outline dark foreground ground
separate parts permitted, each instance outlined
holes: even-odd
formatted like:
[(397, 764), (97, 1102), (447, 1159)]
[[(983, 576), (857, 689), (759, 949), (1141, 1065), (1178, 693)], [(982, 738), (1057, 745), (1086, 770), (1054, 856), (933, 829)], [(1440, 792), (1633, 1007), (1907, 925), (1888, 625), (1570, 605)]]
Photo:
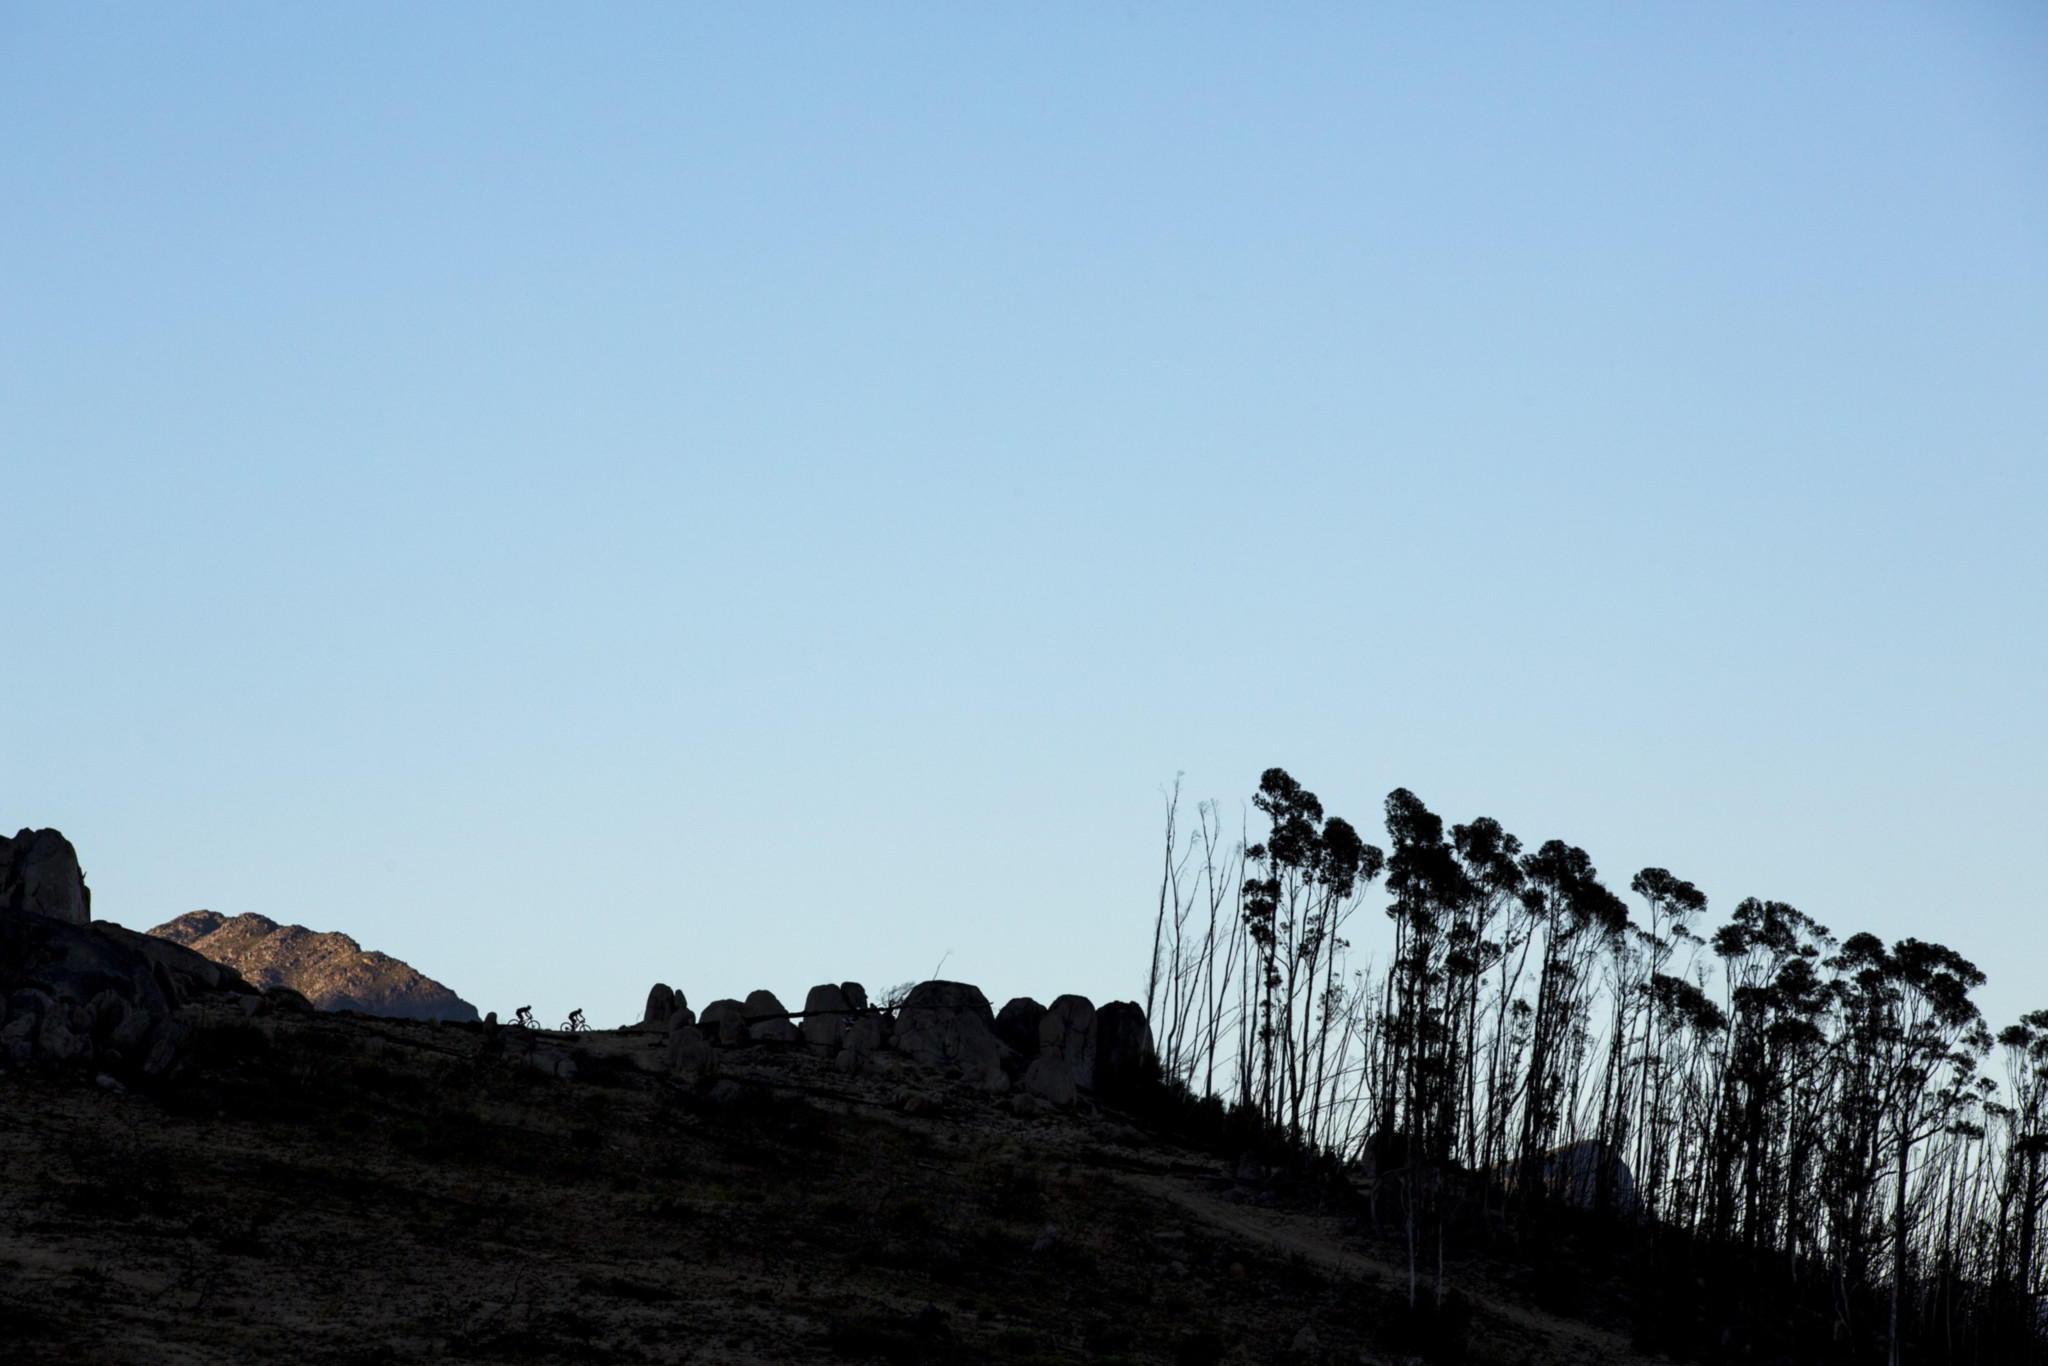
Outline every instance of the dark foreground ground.
[(1406, 1271), (1396, 1239), (1340, 1188), (1302, 1182), (1229, 1180), (1217, 1159), (1152, 1140), (1112, 1113), (1018, 1116), (1000, 1102), (913, 1068), (849, 1079), (821, 1059), (766, 1044), (722, 1054), (718, 1077), (687, 1085), (662, 1074), (659, 1037), (628, 1032), (579, 1036), (576, 1077), (564, 1081), (485, 1048), (482, 1028), (282, 1013), (249, 1020), (227, 1011), (203, 1017), (197, 1065), (162, 1094), (143, 1096), (19, 1075), (0, 1076), (0, 1363), (464, 1362), (661, 1363), (1399, 1363), (1420, 1358), (1508, 1364), (1632, 1362), (1623, 1334), (1532, 1308), (1483, 1264), (1455, 1268), (1466, 1290), (1424, 1343), (1405, 1318)]

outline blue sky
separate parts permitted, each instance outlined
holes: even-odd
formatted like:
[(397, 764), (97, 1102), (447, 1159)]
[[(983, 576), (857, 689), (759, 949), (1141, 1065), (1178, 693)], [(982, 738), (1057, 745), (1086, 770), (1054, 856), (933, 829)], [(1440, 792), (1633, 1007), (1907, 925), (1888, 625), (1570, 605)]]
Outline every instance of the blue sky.
[(444, 979), (484, 1008), (627, 1019), (656, 977), (709, 997), (947, 974), (1008, 994), (1127, 996), (1141, 987), (1165, 787), (1238, 804), (1276, 763), (1363, 825), (1397, 784), (1444, 813), (1584, 845), (1615, 886), (1649, 863), (1696, 880), (1722, 913), (1746, 894), (1787, 900), (1834, 928), (1941, 939), (1986, 967), (1993, 1020), (2048, 1005), (2039, 856), (2047, 820), (2048, 17), (2034, 4), (1181, 6), (15, 5), (0, 13), (0, 570), (6, 589), (0, 824), (62, 827), (79, 845), (103, 916), (143, 927), (201, 905), (347, 931)]

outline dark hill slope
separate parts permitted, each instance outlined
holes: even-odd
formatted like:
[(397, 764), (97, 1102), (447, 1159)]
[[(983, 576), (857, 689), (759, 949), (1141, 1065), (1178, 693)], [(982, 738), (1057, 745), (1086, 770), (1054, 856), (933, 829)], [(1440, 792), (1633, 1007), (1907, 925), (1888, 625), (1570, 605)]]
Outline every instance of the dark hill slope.
[[(574, 1051), (574, 1080), (542, 1075), (514, 1030), (194, 1006), (194, 1061), (178, 1081), (147, 1098), (19, 1073), (0, 1075), (0, 1333), (9, 1363), (260, 1362), (1041, 1363), (1398, 1362), (1405, 1274), (1341, 1188), (1226, 1179), (1221, 1164), (1149, 1138), (1110, 1113), (1039, 1116), (931, 1073), (849, 1077), (792, 1044), (722, 1049), (714, 1073), (692, 1082), (671, 1079), (658, 1031), (543, 1037), (547, 1049)], [(1470, 1265), (1457, 1274), (1475, 1292), (1463, 1360), (1504, 1364), (1630, 1361), (1613, 1335), (1525, 1308)]]

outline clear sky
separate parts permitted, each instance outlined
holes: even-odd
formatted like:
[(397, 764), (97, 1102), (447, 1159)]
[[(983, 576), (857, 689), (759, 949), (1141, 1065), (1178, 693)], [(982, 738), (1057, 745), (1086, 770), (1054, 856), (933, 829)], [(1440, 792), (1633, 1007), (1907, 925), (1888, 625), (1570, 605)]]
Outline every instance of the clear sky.
[(1444, 814), (1583, 845), (1617, 888), (1648, 863), (1696, 880), (1723, 913), (1746, 894), (1788, 900), (1835, 929), (1940, 939), (1986, 967), (1994, 1022), (2048, 1002), (2048, 10), (2036, 3), (1662, 4), (112, 4), (11, 0), (0, 21), (0, 825), (59, 826), (80, 846), (100, 915), (141, 928), (198, 906), (344, 930), (443, 979), (483, 1008), (626, 1020), (658, 977), (693, 999), (855, 977), (877, 988), (935, 971), (1008, 995), (1141, 990), (1166, 786), (1238, 805), (1277, 763), (1363, 826), (1401, 785)]

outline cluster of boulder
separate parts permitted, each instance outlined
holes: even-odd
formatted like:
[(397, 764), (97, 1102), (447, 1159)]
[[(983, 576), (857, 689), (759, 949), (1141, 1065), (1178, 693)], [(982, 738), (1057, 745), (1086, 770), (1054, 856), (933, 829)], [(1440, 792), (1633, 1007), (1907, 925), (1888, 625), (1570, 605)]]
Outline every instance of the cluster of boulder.
[(189, 949), (90, 918), (90, 896), (73, 847), (60, 832), (45, 828), (0, 838), (0, 1068), (90, 1073), (111, 1084), (168, 1078), (182, 1068), (189, 1057), (191, 1030), (180, 1009), (197, 999), (242, 1000), (245, 1009), (267, 1009), (290, 996), (267, 997), (230, 970)]
[(1013, 998), (997, 1013), (979, 988), (965, 983), (935, 980), (918, 983), (898, 1002), (876, 1006), (859, 983), (824, 984), (809, 989), (801, 1012), (790, 1012), (772, 991), (755, 991), (742, 1000), (720, 998), (694, 1013), (682, 995), (663, 983), (651, 988), (640, 1028), (666, 1030), (669, 1068), (680, 1075), (701, 1074), (714, 1061), (714, 1048), (759, 1043), (803, 1048), (832, 1059), (837, 1069), (849, 1073), (883, 1070), (900, 1059), (949, 1074), (970, 1087), (997, 1095), (1015, 1091), (1056, 1107), (1073, 1106), (1085, 1092), (1111, 1100), (1127, 1094), (1156, 1068), (1153, 1040), (1142, 1009), (1131, 1002), (1112, 1002), (1098, 1009), (1084, 996), (1062, 995), (1047, 1006), (1029, 998)]
[[(328, 1008), (456, 1021), (475, 1020), (475, 1010), (443, 986), (343, 935), (320, 934), (259, 916), (190, 912), (143, 935), (90, 917), (91, 897), (74, 849), (59, 831), (44, 829), (0, 838), (0, 1068), (88, 1071), (110, 1084), (171, 1077), (188, 1061), (193, 1031), (181, 1008), (204, 999), (255, 1014), (275, 1008)], [(980, 989), (964, 982), (920, 982), (899, 999), (873, 1005), (858, 982), (811, 987), (801, 1011), (791, 1011), (769, 990), (711, 1002), (699, 1013), (666, 984), (651, 989), (640, 1028), (665, 1031), (667, 1067), (676, 1075), (703, 1076), (720, 1048), (759, 1044), (811, 1051), (849, 1074), (886, 1074), (910, 1066), (933, 1069), (990, 1095), (1014, 1094), (1017, 1105), (1075, 1106), (1085, 1094), (1114, 1101), (1157, 1071), (1151, 1034), (1141, 1007), (1125, 1001), (1097, 1007), (1081, 995), (1061, 995), (1048, 1006), (1020, 997), (996, 1012)], [(566, 1076), (574, 1059), (535, 1050), (532, 1062), (555, 1059)], [(488, 1038), (501, 1038), (494, 1015), (485, 1022)]]

